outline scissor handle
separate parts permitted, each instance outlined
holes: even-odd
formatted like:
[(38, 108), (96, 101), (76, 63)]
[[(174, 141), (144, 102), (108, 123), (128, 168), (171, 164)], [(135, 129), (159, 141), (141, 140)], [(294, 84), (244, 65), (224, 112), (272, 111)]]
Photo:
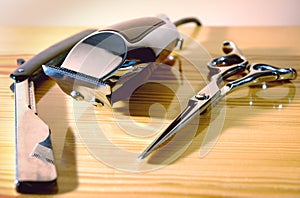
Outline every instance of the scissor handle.
[(217, 70), (217, 74), (216, 74), (212, 76), (212, 80), (215, 80), (217, 83), (218, 84), (223, 80), (231, 76), (242, 72), (246, 70), (248, 63), (248, 62), (245, 57), (242, 56), (238, 54), (230, 54), (217, 58), (214, 59), (208, 63), (208, 67), (211, 71), (213, 70)]
[(211, 77), (212, 80), (215, 80), (218, 85), (222, 82), (221, 81), (231, 76), (242, 72), (246, 70), (248, 63), (247, 59), (243, 56), (241, 51), (234, 42), (230, 41), (224, 41), (223, 44), (222, 49), (225, 54), (226, 55), (211, 60), (208, 64), (208, 68), (212, 71), (217, 71), (216, 74)]
[(259, 84), (263, 82), (275, 81), (286, 80), (292, 80), (296, 78), (297, 77), (297, 73), (295, 69), (291, 68), (277, 68), (277, 67), (265, 64), (252, 64), (247, 68), (249, 72), (245, 77), (231, 82), (229, 82), (225, 85), (229, 88), (229, 91), (227, 92), (231, 91), (236, 88), (243, 86)]

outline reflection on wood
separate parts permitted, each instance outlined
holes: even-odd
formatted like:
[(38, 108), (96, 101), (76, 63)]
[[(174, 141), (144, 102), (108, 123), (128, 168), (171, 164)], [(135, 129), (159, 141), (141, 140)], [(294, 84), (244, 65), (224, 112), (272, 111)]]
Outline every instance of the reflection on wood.
[[(111, 197), (154, 196), (187, 196), (198, 195), (239, 197), (240, 196), (299, 196), (300, 192), (300, 127), (299, 116), (300, 112), (299, 77), (292, 82), (268, 84), (266, 90), (258, 86), (238, 90), (227, 96), (211, 111), (207, 112), (191, 122), (182, 132), (187, 132), (176, 135), (167, 147), (154, 154), (152, 160), (143, 161), (141, 166), (152, 165), (160, 169), (138, 174), (120, 170), (117, 165), (128, 162), (127, 156), (115, 158), (114, 151), (104, 150), (109, 142), (119, 149), (133, 153), (137, 156), (156, 136), (157, 132), (146, 136), (124, 133), (121, 129), (135, 123), (145, 126), (150, 123), (154, 126), (164, 127), (174, 118), (181, 109), (177, 109), (177, 104), (184, 104), (184, 97), (188, 98), (192, 92), (173, 92), (164, 86), (152, 84), (142, 87), (127, 100), (117, 103), (114, 110), (108, 108), (98, 109), (89, 104), (85, 105), (79, 104), (63, 93), (50, 78), (36, 89), (39, 116), (48, 124), (52, 132), (52, 139), (59, 177), (58, 182), (59, 194), (70, 196), (102, 195)], [(6, 38), (4, 44), (0, 46), (0, 152), (0, 195), (17, 196), (14, 186), (15, 170), (14, 141), (14, 97), (8, 86), (13, 82), (8, 76), (16, 67), (16, 59), (21, 57), (27, 59), (52, 44), (85, 28), (49, 28), (45, 27), (35, 28), (1, 28), (0, 38)], [(224, 40), (234, 40), (251, 62), (262, 62), (280, 67), (293, 67), (300, 73), (300, 46), (300, 27), (268, 27), (264, 28), (248, 27), (203, 27), (193, 38), (194, 42), (203, 44), (213, 57), (221, 55), (221, 45)], [(113, 165), (97, 159), (86, 146), (82, 129), (91, 129), (91, 126), (110, 128), (104, 131), (106, 139), (94, 139), (93, 147), (117, 164)], [(182, 75), (189, 80), (191, 90), (197, 91), (206, 84), (205, 75), (201, 77), (184, 57), (181, 64)], [(200, 157), (200, 151), (207, 148), (203, 141), (215, 119), (223, 124), (216, 143), (206, 155)], [(193, 54), (187, 42), (181, 54)], [(189, 27), (181, 27), (181, 31), (188, 35), (194, 31)], [(223, 111), (225, 106), (225, 115), (222, 121), (216, 116)], [(176, 153), (179, 144), (185, 146), (184, 152)], [(171, 155), (179, 155), (176, 159), (165, 162)], [(161, 72), (159, 79), (165, 79), (168, 75)], [(179, 66), (176, 62), (172, 67), (178, 71)], [(165, 124), (158, 123), (161, 118), (165, 119)], [(161, 103), (161, 105), (150, 107), (155, 102)], [(124, 126), (115, 122), (122, 119)], [(195, 134), (190, 132), (192, 127), (196, 128)], [(91, 113), (85, 117), (79, 117), (87, 112)], [(129, 107), (123, 106), (129, 102)], [(21, 46), (17, 41), (22, 40)], [(181, 82), (177, 77), (176, 83)], [(167, 110), (168, 116), (163, 115)], [(178, 94), (177, 98), (171, 95)], [(152, 121), (149, 116), (154, 116)]]

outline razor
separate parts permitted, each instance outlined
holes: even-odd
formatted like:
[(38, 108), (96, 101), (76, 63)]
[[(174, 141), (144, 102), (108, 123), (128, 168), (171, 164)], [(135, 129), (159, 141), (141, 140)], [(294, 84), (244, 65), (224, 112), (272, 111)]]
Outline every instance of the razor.
[(183, 42), (176, 26), (191, 22), (202, 25), (196, 18), (186, 18), (173, 23), (164, 15), (154, 17), (147, 17), (130, 20), (110, 26), (100, 30), (94, 29), (86, 30), (68, 38), (48, 48), (27, 61), (20, 61), (19, 67), (10, 75), (15, 81), (12, 87), (15, 94), (15, 124), (16, 146), (16, 188), (19, 193), (57, 193), (57, 175), (51, 140), (50, 130), (47, 124), (38, 117), (36, 108), (34, 92), (34, 83), (40, 81), (46, 75), (52, 77), (63, 91), (75, 99), (88, 101), (95, 105), (111, 107), (114, 102), (125, 97), (151, 75), (151, 73), (177, 46), (181, 47)]
[(46, 49), (27, 61), (18, 58), (18, 63), (19, 67), (10, 75), (14, 80), (14, 84), (10, 87), (14, 91), (15, 99), (15, 130), (16, 164), (16, 173), (15, 182), (16, 190), (21, 193), (33, 193), (44, 194), (55, 193), (58, 191), (57, 184), (57, 170), (56, 170), (51, 139), (50, 130), (48, 126), (43, 120), (38, 117), (35, 99), (34, 84), (44, 79), (44, 74), (41, 67), (42, 64), (51, 63), (59, 64), (63, 60), (70, 49), (81, 39), (88, 35), (96, 30), (86, 30), (70, 37)]

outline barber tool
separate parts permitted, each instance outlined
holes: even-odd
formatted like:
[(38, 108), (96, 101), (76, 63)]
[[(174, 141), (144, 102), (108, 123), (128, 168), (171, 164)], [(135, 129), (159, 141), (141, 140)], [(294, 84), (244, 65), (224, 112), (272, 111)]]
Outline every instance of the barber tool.
[[(191, 22), (202, 25), (196, 18), (188, 18), (172, 23), (165, 15), (156, 17), (147, 17), (127, 21), (111, 26), (95, 32), (83, 39), (74, 46), (61, 65), (53, 65), (47, 64), (43, 66), (45, 74), (53, 78), (64, 92), (77, 100), (84, 100), (92, 103), (97, 106), (111, 106), (120, 95), (125, 97), (128, 92), (128, 88), (135, 89), (139, 84), (135, 82), (137, 79), (146, 79), (149, 74), (142, 71), (146, 68), (158, 66), (154, 62), (160, 62), (166, 58), (175, 47), (182, 44), (182, 40), (176, 26), (186, 23)], [(140, 77), (143, 72), (144, 76)]]
[[(211, 80), (208, 85), (191, 98), (190, 98), (186, 108), (182, 111), (160, 135), (138, 156), (139, 160), (145, 158), (152, 152), (172, 137), (175, 133), (192, 119), (197, 113), (201, 113), (213, 104), (229, 93), (240, 87), (259, 84), (263, 82), (288, 80), (292, 80), (296, 78), (297, 74), (293, 68), (278, 68), (270, 65), (262, 64), (248, 64), (248, 62), (236, 45), (233, 42), (227, 41), (223, 43), (223, 51), (226, 55), (212, 60), (208, 64), (208, 68), (215, 73), (211, 78)], [(244, 77), (226, 83), (222, 85), (222, 81), (236, 74), (239, 74), (243, 72), (248, 72)]]
[(196, 18), (185, 18), (172, 23), (164, 14), (163, 16), (142, 18), (128, 21), (111, 26), (101, 30), (92, 29), (86, 30), (68, 38), (48, 48), (22, 64), (10, 75), (15, 81), (11, 88), (15, 93), (15, 115), (16, 153), (16, 188), (18, 192), (25, 193), (54, 193), (58, 190), (56, 181), (57, 175), (54, 160), (49, 127), (37, 116), (36, 109), (34, 91), (34, 82), (38, 82), (44, 75), (43, 71), (49, 76), (54, 78), (63, 91), (77, 100), (83, 99), (92, 103), (111, 106), (114, 100), (113, 92), (117, 89), (118, 95), (126, 94), (126, 91), (120, 91), (120, 87), (124, 87), (126, 83), (130, 85), (134, 84), (136, 74), (140, 74), (143, 69), (153, 64), (151, 63), (165, 59), (177, 45), (182, 45), (182, 40), (176, 28), (176, 26), (192, 22), (200, 26), (202, 25)]
[(16, 149), (16, 190), (21, 193), (53, 193), (57, 192), (57, 182), (56, 184), (57, 174), (54, 159), (49, 128), (37, 115), (37, 111), (35, 102), (34, 85), (34, 81), (38, 81), (43, 75), (41, 65), (50, 62), (59, 64), (62, 61), (68, 51), (81, 39), (88, 35), (96, 30), (86, 30), (64, 40), (46, 49), (26, 62), (21, 59), (18, 60), (19, 68), (14, 71), (11, 76), (15, 81), (13, 86), (13, 90), (15, 94), (15, 127)]

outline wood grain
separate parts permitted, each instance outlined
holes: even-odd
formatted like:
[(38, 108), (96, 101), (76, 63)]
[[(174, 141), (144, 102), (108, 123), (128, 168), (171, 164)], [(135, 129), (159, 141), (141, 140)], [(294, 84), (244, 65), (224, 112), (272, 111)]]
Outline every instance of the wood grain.
[[(237, 90), (229, 95), (210, 111), (194, 120), (168, 144), (154, 155), (152, 159), (141, 163), (141, 167), (151, 171), (144, 172), (125, 165), (130, 162), (132, 156), (115, 157), (118, 153), (105, 144), (115, 145), (123, 151), (138, 154), (154, 138), (155, 134), (145, 137), (137, 137), (131, 134), (125, 134), (120, 128), (120, 118), (124, 118), (122, 127), (130, 127), (132, 119), (146, 128), (150, 122), (153, 127), (165, 127), (181, 109), (177, 106), (192, 93), (179, 83), (188, 81), (190, 90), (199, 90), (207, 83), (206, 74), (202, 77), (188, 59), (197, 54), (192, 46), (199, 42), (213, 57), (222, 55), (221, 45), (224, 40), (234, 40), (251, 62), (261, 62), (283, 67), (293, 67), (300, 73), (300, 27), (205, 27), (195, 30), (190, 27), (183, 27), (179, 30), (190, 38), (185, 44), (182, 54), (174, 65), (170, 67), (170, 71), (163, 70), (156, 73), (156, 80), (167, 79), (165, 86), (153, 83), (142, 87), (132, 95), (131, 100), (118, 103), (115, 110), (106, 108), (102, 109), (76, 102), (60, 90), (53, 80), (49, 79), (36, 88), (36, 97), (39, 115), (51, 128), (53, 145), (59, 178), (58, 182), (59, 192), (56, 196), (70, 197), (79, 196), (140, 197), (214, 196), (245, 197), (300, 197), (300, 125), (299, 118), (300, 112), (299, 77), (291, 82), (269, 84), (267, 89), (263, 89), (259, 86)], [(85, 28), (83, 27), (5, 27), (0, 30), (0, 110), (0, 196), (17, 196), (14, 186), (15, 169), (14, 140), (14, 97), (8, 86), (13, 82), (8, 76), (16, 67), (16, 59), (21, 57), (27, 59), (52, 44)], [(108, 141), (100, 138), (88, 139), (90, 148), (86, 146), (84, 138), (94, 127), (98, 127), (99, 122)], [(97, 159), (88, 150), (93, 149), (106, 156), (105, 160), (112, 160), (107, 163)], [(172, 162), (163, 162), (185, 145), (184, 152)], [(161, 104), (153, 107), (150, 112), (153, 119), (149, 119), (148, 108), (156, 102)], [(206, 149), (210, 151), (201, 158), (199, 153)], [(160, 119), (165, 119), (165, 123), (161, 124)], [(169, 114), (164, 118), (165, 110)], [(151, 170), (157, 166), (159, 170)], [(195, 57), (195, 61), (202, 59)], [(186, 81), (181, 80), (182, 75)], [(126, 169), (122, 171), (118, 167)], [(136, 174), (132, 170), (137, 170)]]

